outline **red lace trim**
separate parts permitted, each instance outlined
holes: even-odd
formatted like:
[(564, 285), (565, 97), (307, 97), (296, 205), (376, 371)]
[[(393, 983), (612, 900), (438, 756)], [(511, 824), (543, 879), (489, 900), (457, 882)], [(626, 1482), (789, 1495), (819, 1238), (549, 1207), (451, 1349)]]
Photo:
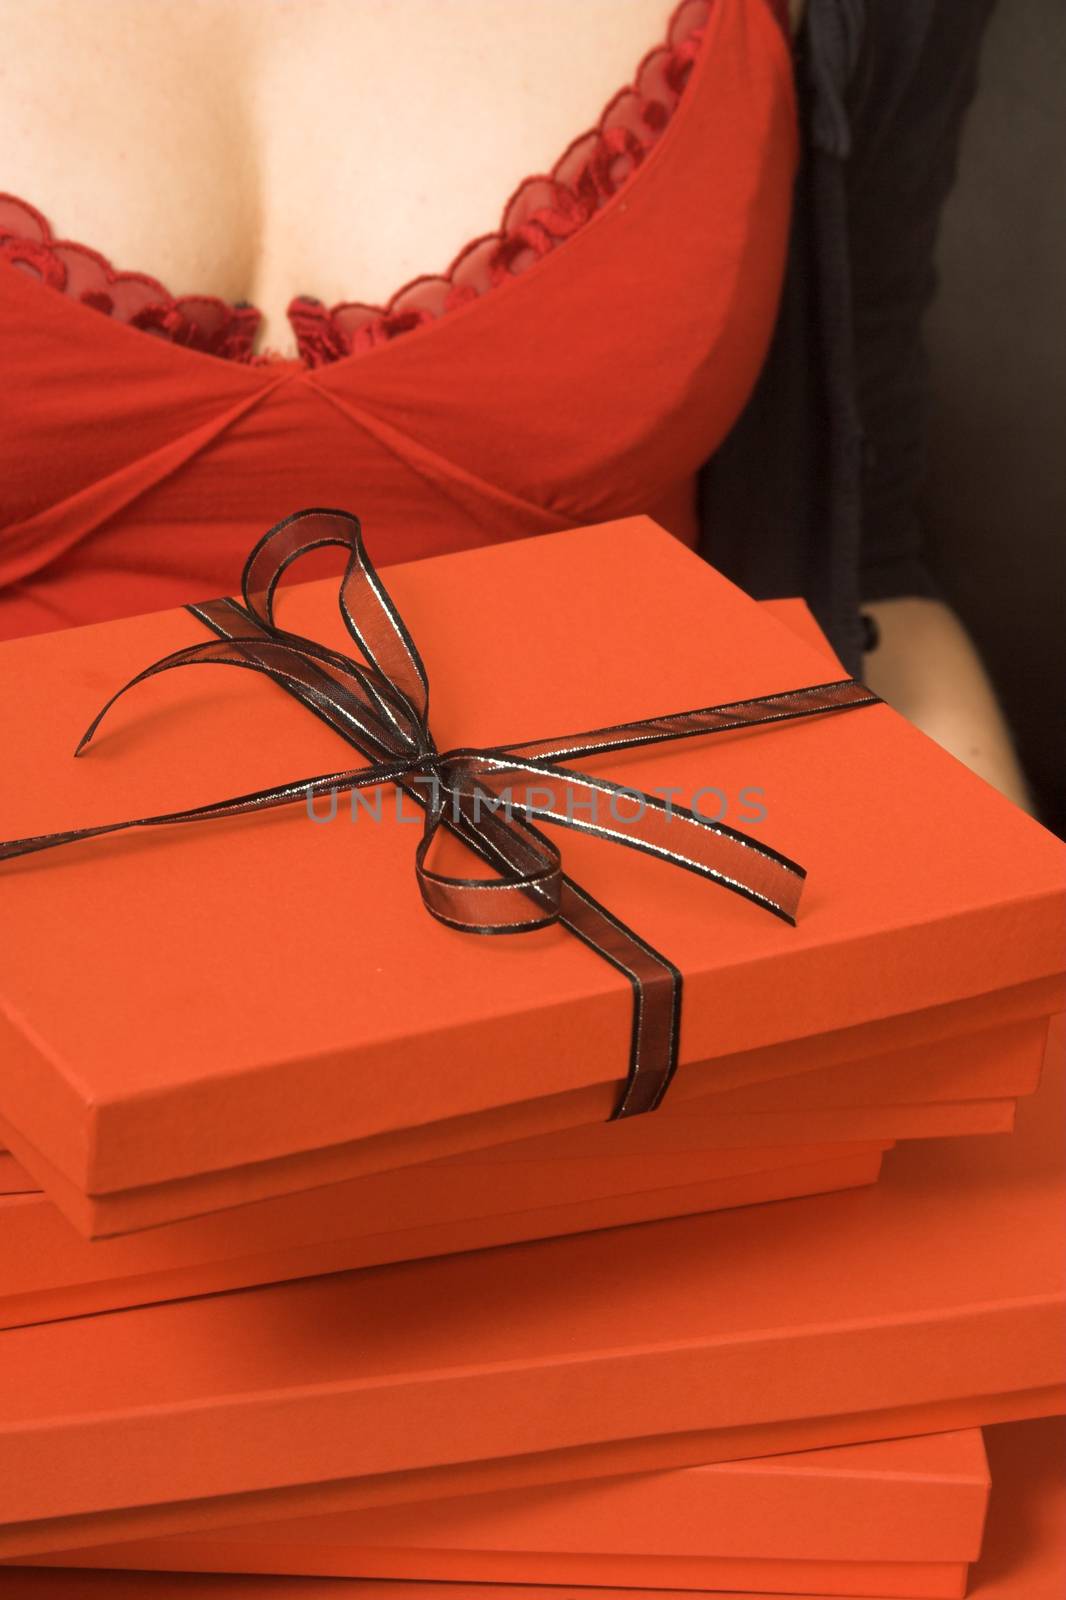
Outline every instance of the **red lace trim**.
[(146, 274), (116, 271), (101, 253), (77, 242), (54, 238), (46, 218), (31, 205), (10, 194), (0, 193), (0, 257), (55, 289), (108, 316), (166, 340), (234, 361), (253, 362), (252, 348), (262, 314), (250, 305), (228, 303), (214, 296), (173, 296), (160, 282)]
[[(698, 54), (712, 0), (679, 0), (671, 15), (665, 42), (646, 53), (632, 82), (612, 98), (596, 126), (572, 141), (549, 175), (526, 177), (506, 203), (500, 228), (465, 245), (443, 275), (419, 275), (396, 292), (384, 307), (345, 301), (328, 308), (312, 296), (295, 296), (287, 309), (301, 361), (312, 368), (376, 347), (466, 304), (520, 274), (572, 236), (630, 180), (660, 138), (680, 100)], [(10, 194), (0, 194), (0, 258), (86, 305), (148, 333), (224, 359), (262, 366), (285, 358), (252, 352), (263, 314), (254, 306), (205, 295), (173, 296), (159, 281), (143, 273), (116, 271), (101, 253), (77, 242), (55, 238), (45, 218), (34, 207)], [(787, 0), (767, 0), (787, 34)]]

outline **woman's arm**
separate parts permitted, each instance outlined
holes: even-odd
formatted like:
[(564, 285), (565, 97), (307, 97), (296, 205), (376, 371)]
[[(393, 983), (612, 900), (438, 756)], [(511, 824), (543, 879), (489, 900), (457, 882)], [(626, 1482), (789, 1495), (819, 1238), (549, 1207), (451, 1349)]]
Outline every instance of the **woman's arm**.
[(864, 45), (851, 88), (853, 145), (847, 168), (859, 408), (866, 437), (863, 479), (863, 607), (879, 625), (880, 644), (865, 657), (864, 676), (871, 687), (939, 743), (1027, 810), (1032, 802), (990, 679), (963, 624), (946, 601), (928, 561), (918, 503), (923, 476), (930, 388), (921, 324), (936, 287), (936, 242), (943, 205), (954, 183), (962, 121), (974, 91), (981, 41), (992, 0), (866, 0)]
[(1021, 807), (1032, 812), (1033, 804), (1002, 713), (989, 679), (971, 639), (955, 613), (942, 601), (921, 597), (901, 597), (870, 603), (864, 609), (872, 614), (880, 634), (880, 644), (864, 658), (864, 677), (869, 686), (922, 730)]

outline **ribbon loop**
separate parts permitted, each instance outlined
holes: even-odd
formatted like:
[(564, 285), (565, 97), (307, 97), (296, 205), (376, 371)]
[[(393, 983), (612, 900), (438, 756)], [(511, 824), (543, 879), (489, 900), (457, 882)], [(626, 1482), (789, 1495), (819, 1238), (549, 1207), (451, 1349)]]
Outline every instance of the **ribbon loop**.
[(309, 507), (281, 520), (265, 533), (246, 559), (241, 586), (245, 608), (268, 634), (278, 635), (273, 609), (277, 586), (287, 569), (302, 556), (316, 549), (335, 546), (347, 551), (348, 557), (338, 596), (342, 619), (351, 638), (359, 647), (368, 665), (406, 706), (413, 726), (428, 727), (429, 678), (416, 646), (370, 560), (363, 540), (360, 519), (348, 512)]

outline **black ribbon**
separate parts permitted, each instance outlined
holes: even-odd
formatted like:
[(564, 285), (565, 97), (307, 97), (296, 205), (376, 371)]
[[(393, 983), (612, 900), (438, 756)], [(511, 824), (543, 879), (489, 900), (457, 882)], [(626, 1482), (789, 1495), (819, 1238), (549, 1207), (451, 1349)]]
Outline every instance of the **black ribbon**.
[[(323, 720), (370, 764), (266, 788), (212, 804), (108, 824), (0, 842), (0, 861), (118, 831), (221, 818), (381, 784), (395, 784), (423, 808), (425, 820), (414, 863), (425, 907), (447, 926), (472, 934), (520, 933), (559, 923), (630, 980), (633, 1002), (629, 1070), (614, 1117), (643, 1113), (658, 1106), (677, 1065), (682, 980), (678, 969), (564, 872), (559, 848), (533, 822), (543, 820), (634, 848), (706, 877), (793, 925), (805, 874), (798, 864), (749, 836), (652, 795), (576, 770), (569, 763), (592, 755), (878, 704), (878, 697), (854, 678), (522, 744), (439, 750), (429, 727), (429, 680), (419, 652), (366, 552), (358, 519), (348, 512), (314, 508), (294, 513), (268, 530), (251, 551), (242, 574), (242, 604), (228, 597), (186, 608), (217, 637), (173, 652), (137, 674), (108, 700), (82, 737), (75, 754), (84, 752), (111, 706), (133, 686), (172, 668), (200, 664), (228, 665), (263, 673)], [(282, 629), (274, 619), (275, 592), (283, 574), (301, 554), (335, 545), (349, 552), (339, 591), (340, 613), (361, 660)], [(492, 877), (458, 877), (435, 870), (428, 859), (439, 830), (450, 831), (492, 871)], [(640, 800), (640, 816), (620, 819), (618, 801)]]

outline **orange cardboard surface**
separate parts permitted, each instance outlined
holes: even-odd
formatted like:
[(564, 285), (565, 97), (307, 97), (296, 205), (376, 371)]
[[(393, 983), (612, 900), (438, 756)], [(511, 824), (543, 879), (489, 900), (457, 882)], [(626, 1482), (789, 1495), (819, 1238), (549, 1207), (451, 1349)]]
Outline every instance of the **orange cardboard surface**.
[[(936, 1039), (918, 1047), (893, 1050), (826, 1068), (768, 1079), (663, 1108), (654, 1118), (633, 1119), (611, 1127), (601, 1123), (469, 1152), (468, 1159), (505, 1161), (566, 1156), (589, 1160), (711, 1148), (747, 1150), (756, 1157), (769, 1132), (782, 1144), (801, 1145), (828, 1131), (833, 1140), (854, 1137), (930, 1137), (963, 1132), (1002, 1131), (1012, 1126), (1015, 1098), (1036, 1091), (1044, 1056), (1049, 1019), (1042, 1016), (968, 1034)], [(0, 1149), (0, 1194), (39, 1191), (40, 1183), (9, 1154)], [(137, 1190), (120, 1195), (85, 1198), (96, 1222), (135, 1207)]]
[(892, 1151), (882, 1183), (867, 1189), (317, 1279), (0, 1333), (0, 1553), (11, 1556), (230, 1523), (799, 1450), (1044, 1414), (1065, 1404), (1066, 1194), (1063, 1062), (1055, 1058), (1037, 1095), (1022, 1104), (1014, 1137), (915, 1143)]
[[(46, 1183), (53, 1170), (77, 1193), (98, 1195), (168, 1183), (355, 1145), (379, 1168), (607, 1118), (626, 1068), (631, 1021), (629, 984), (558, 927), (510, 940), (465, 938), (425, 915), (412, 868), (414, 817), (398, 815), (392, 793), (317, 824), (303, 808), (97, 841), (3, 866), (6, 923), (16, 929), (0, 979), (0, 1104), (7, 1146)], [(593, 760), (589, 769), (642, 789), (666, 789), (802, 862), (810, 875), (795, 929), (740, 898), (640, 854), (566, 832), (566, 870), (683, 969), (686, 996), (676, 1100), (728, 1086), (715, 1064), (739, 1057), (752, 1078), (869, 1054), (886, 1024), (907, 1024), (888, 1048), (924, 1042), (921, 1017), (954, 1006), (959, 1032), (1008, 1020), (996, 998), (1060, 978), (1064, 855), (1060, 843), (885, 706)], [(827, 660), (645, 518), (632, 519), (390, 569), (388, 583), (428, 662), (438, 745), (503, 743), (825, 682)], [(172, 674), (146, 685), (116, 708), (88, 756), (72, 761), (74, 743), (109, 692), (159, 655), (204, 636), (184, 610), (11, 642), (0, 650), (0, 713), (7, 768), (0, 797), (0, 838), (182, 807), (343, 766), (349, 754), (317, 718), (250, 673)], [(332, 643), (337, 636), (335, 583), (296, 586), (282, 598), (282, 624)], [(249, 916), (250, 885), (285, 912)]]
[(217, 1533), (56, 1554), (50, 1565), (182, 1571), (289, 1573), (477, 1582), (718, 1588), (895, 1595), (957, 1596), (964, 1592), (967, 1564), (979, 1554), (988, 1496), (988, 1469), (979, 1429), (627, 1478), (618, 1478), (221, 1530)]
[[(984, 1430), (992, 1477), (992, 1491), (980, 1561), (971, 1569), (968, 1600), (1060, 1600), (1066, 1589), (1066, 1422), (1060, 1417), (994, 1426)], [(12, 1568), (0, 1580), (3, 1600), (574, 1600), (575, 1586), (328, 1579), (301, 1577), (264, 1577)], [(586, 1586), (580, 1592), (589, 1600), (691, 1600), (692, 1589)], [(751, 1600), (751, 1591), (714, 1590), (718, 1600)], [(816, 1600), (831, 1600), (831, 1591), (823, 1590)], [(766, 1600), (787, 1600), (787, 1596), (766, 1594)]]
[[(739, 1152), (765, 1145), (793, 1147), (785, 1158), (794, 1166), (800, 1143), (865, 1143), (966, 1133), (1006, 1132), (1013, 1128), (1015, 1096), (1031, 1093), (1039, 1080), (1048, 1018), (1024, 1015), (1035, 996), (1017, 999), (1020, 1020), (966, 1034), (945, 1033), (920, 1046), (885, 1050), (863, 1060), (846, 1059), (816, 1070), (799, 1070), (694, 1099), (670, 1100), (652, 1117), (564, 1128), (540, 1137), (482, 1146), (470, 1131), (479, 1119), (465, 1119), (464, 1159), (498, 1161), (573, 1158), (605, 1168), (624, 1167), (637, 1156), (651, 1168), (668, 1150), (689, 1153), (702, 1148)], [(107, 1195), (84, 1195), (35, 1151), (29, 1157), (52, 1198), (87, 1236), (96, 1239), (153, 1227), (198, 1213), (241, 1208), (263, 1196), (274, 1198), (352, 1180), (345, 1175), (370, 1167), (373, 1177), (380, 1162), (363, 1147), (350, 1146)], [(13, 1183), (20, 1192), (27, 1187), (24, 1168)], [(40, 1180), (31, 1178), (28, 1187), (41, 1188)]]
[(296, 1193), (117, 1238), (85, 1240), (43, 1193), (0, 1196), (0, 1328), (311, 1275), (834, 1190), (877, 1181), (884, 1147), (876, 1142), (729, 1151), (690, 1149), (650, 1159), (639, 1154), (612, 1158), (513, 1160), (506, 1163), (457, 1158)]
[[(1013, 1126), (1014, 1103), (996, 1095), (1034, 1091), (1043, 1061), (1046, 1026), (1030, 1021), (931, 1046), (754, 1085), (688, 1104), (689, 1115), (636, 1119), (616, 1125), (595, 1125), (274, 1198), (118, 1238), (85, 1240), (51, 1202), (24, 1173), (0, 1199), (0, 1328), (297, 1277), (819, 1192), (876, 1181), (884, 1143), (794, 1144), (801, 1128), (851, 1116), (909, 1136), (977, 1132)], [(770, 1117), (782, 1140), (777, 1146), (721, 1146), (729, 1132)], [(957, 1103), (940, 1096), (962, 1092), (990, 1097)]]
[(38, 1182), (7, 1152), (0, 1150), (0, 1195), (34, 1192), (40, 1188)]

